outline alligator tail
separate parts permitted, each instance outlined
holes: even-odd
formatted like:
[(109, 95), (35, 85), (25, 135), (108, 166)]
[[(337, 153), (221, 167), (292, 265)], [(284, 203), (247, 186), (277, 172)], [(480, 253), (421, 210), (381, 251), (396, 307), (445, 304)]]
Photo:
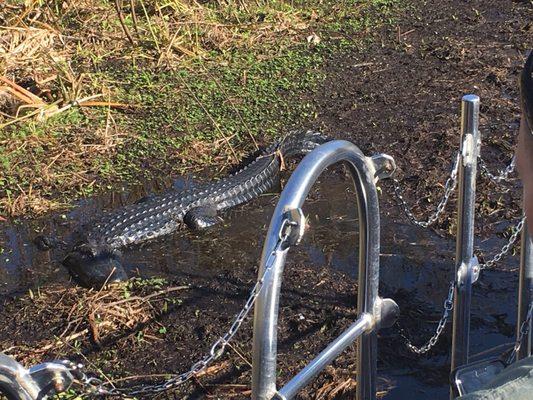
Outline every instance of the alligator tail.
[(320, 145), (332, 139), (319, 132), (308, 130), (309, 131), (294, 132), (289, 134), (276, 144), (276, 148), (280, 151), (283, 157), (291, 157), (296, 155), (308, 153)]

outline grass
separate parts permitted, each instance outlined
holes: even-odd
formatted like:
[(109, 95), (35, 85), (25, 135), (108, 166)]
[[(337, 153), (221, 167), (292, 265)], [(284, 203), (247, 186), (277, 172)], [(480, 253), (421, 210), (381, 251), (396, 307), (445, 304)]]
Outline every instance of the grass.
[(117, 1), (107, 2), (14, 2), (0, 12), (0, 43), (11, 57), (0, 58), (0, 73), (15, 83), (30, 90), (46, 104), (49, 114), (41, 115), (42, 104), (25, 104), (24, 111), (16, 115), (19, 100), (0, 96), (0, 216), (34, 215), (69, 206), (77, 198), (116, 187), (118, 183), (134, 184), (142, 179), (210, 168), (214, 175), (220, 174), (250, 151), (295, 127), (312, 125), (315, 117), (314, 92), (325, 77), (324, 64), (336, 52), (363, 45), (368, 33), (378, 25), (388, 21), (398, 4), (395, 0), (327, 1), (218, 1), (200, 4), (194, 1)]
[[(48, 287), (29, 292), (28, 296), (22, 296), (19, 310), (25, 314), (30, 313), (32, 324), (41, 323), (47, 327), (45, 334), (31, 339), (35, 340), (31, 345), (27, 343), (20, 345), (7, 339), (3, 344), (10, 343), (3, 348), (9, 348), (10, 355), (26, 365), (33, 365), (51, 359), (59, 359), (73, 355), (83, 358), (82, 349), (86, 349), (95, 344), (99, 346), (120, 338), (130, 336), (142, 341), (144, 337), (155, 338), (166, 335), (167, 329), (163, 323), (155, 321), (157, 317), (166, 314), (180, 306), (190, 286), (172, 286), (162, 278), (144, 279), (137, 278), (126, 282), (109, 286), (104, 290), (97, 291), (80, 288)], [(101, 361), (104, 365), (107, 357), (102, 357)], [(33, 325), (28, 329), (32, 330), (37, 325)], [(55, 304), (52, 310), (49, 304)]]

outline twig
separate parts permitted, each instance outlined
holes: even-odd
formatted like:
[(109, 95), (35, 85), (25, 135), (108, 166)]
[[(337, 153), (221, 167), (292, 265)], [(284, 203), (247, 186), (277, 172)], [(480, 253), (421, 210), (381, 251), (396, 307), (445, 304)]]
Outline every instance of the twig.
[(78, 102), (78, 106), (83, 107), (102, 106), (106, 107), (121, 108), (127, 108), (134, 107), (134, 105), (123, 103), (114, 102), (102, 101), (84, 101), (82, 102)]
[(134, 0), (130, 0), (130, 4), (132, 19), (134, 28), (138, 36), (140, 35), (138, 27), (137, 16), (136, 16)]
[(146, 302), (152, 298), (156, 297), (173, 292), (188, 289), (190, 289), (190, 286), (180, 286), (176, 287), (172, 287), (143, 297), (139, 296), (134, 296), (124, 299), (109, 303), (104, 306), (108, 307), (115, 306), (121, 304), (136, 300), (142, 302)]
[(82, 353), (79, 350), (72, 346), (68, 343), (66, 343), (66, 345), (76, 352), (75, 353), (82, 357), (85, 361), (88, 364), (93, 368), (98, 371), (99, 374), (113, 387), (115, 387), (112, 380), (104, 373), (102, 369), (92, 362)]
[(226, 343), (251, 369), (252, 367), (252, 365), (249, 360), (244, 357), (237, 348), (230, 343)]
[(15, 96), (24, 102), (30, 104), (45, 104), (45, 102), (39, 97), (30, 92), (14, 82), (0, 75), (0, 80), (10, 88), (12, 92)]
[(41, 349), (38, 349), (43, 352), (47, 351), (55, 347), (59, 344), (62, 344), (67, 345), (69, 341), (71, 341), (75, 339), (88, 333), (88, 329), (86, 328), (79, 332), (70, 335), (64, 338), (58, 338), (55, 342), (39, 348)]
[(49, 117), (58, 114), (67, 110), (76, 105), (80, 105), (85, 102), (92, 99), (97, 98), (102, 96), (102, 94), (96, 94), (98, 95), (93, 95), (89, 96), (79, 99), (77, 99), (62, 107), (56, 110), (49, 113), (48, 115)]
[(124, 17), (122, 11), (122, 6), (121, 1), (119, 4), (119, 0), (114, 0), (114, 5), (118, 15), (119, 21), (124, 32), (132, 46), (136, 45), (126, 25), (125, 24)]
[(148, 27), (154, 41), (154, 43), (159, 53), (161, 52), (160, 45), (151, 23), (150, 18), (147, 11), (143, 0), (140, 0), (142, 9), (144, 14), (147, 21)]
[(43, 114), (48, 110), (55, 108), (61, 101), (62, 100), (57, 100), (56, 102), (43, 106), (43, 107), (36, 110), (21, 117), (16, 118), (3, 124), (0, 124), (0, 130), (8, 126), (16, 123), (30, 118), (36, 115), (43, 113)]

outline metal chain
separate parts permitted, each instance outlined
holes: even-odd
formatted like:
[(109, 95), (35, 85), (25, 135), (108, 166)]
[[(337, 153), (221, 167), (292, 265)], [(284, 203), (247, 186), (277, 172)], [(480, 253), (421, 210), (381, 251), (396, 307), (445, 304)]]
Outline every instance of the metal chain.
[(410, 207), (405, 200), (402, 194), (400, 183), (396, 178), (393, 178), (394, 193), (395, 193), (397, 200), (399, 204), (410, 221), (416, 225), (427, 228), (436, 222), (445, 209), (447, 203), (457, 184), (457, 178), (460, 156), (460, 152), (458, 152), (450, 174), (444, 185), (445, 189), (443, 197), (438, 204), (434, 213), (428, 217), (427, 221), (421, 221), (415, 216)]
[(498, 174), (496, 175), (490, 172), (485, 161), (479, 155), (478, 162), (481, 172), (491, 180), (497, 183), (508, 180), (510, 174), (514, 172), (516, 165), (516, 158), (514, 155), (509, 165), (504, 169), (498, 172)]
[(404, 330), (400, 327), (400, 335), (405, 341), (406, 346), (414, 353), (419, 355), (424, 354), (431, 350), (435, 346), (439, 339), (447, 323), (450, 312), (453, 310), (453, 302), (454, 296), (455, 282), (451, 282), (450, 285), (448, 295), (446, 299), (443, 304), (443, 313), (441, 319), (440, 319), (435, 332), (431, 338), (427, 342), (427, 343), (420, 347), (415, 346), (411, 341), (406, 335)]
[(529, 332), (530, 325), (533, 314), (533, 302), (531, 302), (525, 319), (520, 326), (519, 333), (512, 352), (507, 360), (507, 364), (511, 364), (516, 357), (521, 347), (523, 339)]
[(513, 246), (523, 228), (526, 219), (525, 215), (517, 224), (514, 228), (512, 233), (508, 241), (502, 248), (499, 253), (496, 254), (493, 258), (488, 261), (484, 263), (480, 263), (480, 269), (482, 270), (492, 268), (508, 253)]
[[(210, 352), (194, 364), (188, 371), (174, 377), (164, 382), (159, 384), (119, 388), (115, 387), (109, 382), (104, 382), (101, 378), (89, 377), (84, 374), (80, 380), (87, 392), (86, 394), (94, 396), (104, 396), (134, 397), (140, 395), (152, 395), (175, 388), (187, 381), (192, 377), (203, 371), (214, 361), (223, 355), (226, 346), (233, 338), (252, 309), (254, 304), (260, 293), (267, 275), (271, 270), (276, 259), (276, 255), (278, 251), (285, 250), (290, 246), (289, 234), (290, 230), (284, 231), (287, 227), (296, 224), (286, 218), (282, 223), (279, 234), (279, 238), (274, 249), (268, 257), (265, 263), (265, 269), (261, 277), (254, 285), (244, 306), (234, 319), (228, 331), (211, 345)], [(79, 375), (79, 366), (77, 372)]]

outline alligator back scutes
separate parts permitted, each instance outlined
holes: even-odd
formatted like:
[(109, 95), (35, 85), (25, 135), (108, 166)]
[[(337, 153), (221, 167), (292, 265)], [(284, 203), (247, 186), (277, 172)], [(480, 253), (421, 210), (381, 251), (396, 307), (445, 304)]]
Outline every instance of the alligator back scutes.
[(196, 188), (180, 191), (172, 191), (159, 196), (155, 196), (137, 204), (129, 205), (102, 217), (87, 234), (87, 238), (116, 248), (133, 243), (139, 243), (171, 232), (179, 228), (182, 224), (186, 213), (192, 209), (200, 207), (209, 207), (215, 210), (220, 211), (248, 201), (266, 192), (275, 184), (280, 169), (280, 157), (287, 157), (308, 152), (328, 139), (319, 133), (309, 131), (301, 133), (289, 135), (267, 148), (256, 159), (234, 174), (215, 182), (208, 183)]

